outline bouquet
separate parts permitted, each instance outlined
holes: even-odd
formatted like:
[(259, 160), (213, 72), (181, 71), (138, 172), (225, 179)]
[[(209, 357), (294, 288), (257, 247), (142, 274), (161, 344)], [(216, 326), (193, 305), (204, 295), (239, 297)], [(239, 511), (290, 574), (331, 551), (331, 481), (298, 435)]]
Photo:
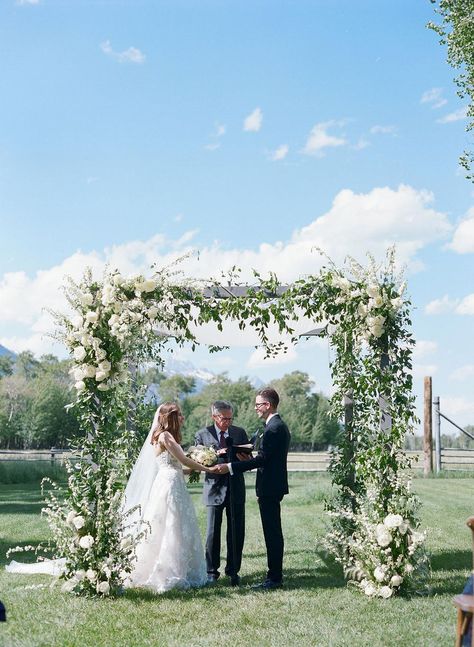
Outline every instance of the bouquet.
[[(188, 457), (204, 466), (209, 467), (215, 465), (218, 461), (218, 457), (214, 448), (202, 445), (196, 445), (189, 448), (186, 453)], [(198, 483), (200, 478), (200, 472), (196, 471), (191, 471), (188, 482), (191, 483)]]

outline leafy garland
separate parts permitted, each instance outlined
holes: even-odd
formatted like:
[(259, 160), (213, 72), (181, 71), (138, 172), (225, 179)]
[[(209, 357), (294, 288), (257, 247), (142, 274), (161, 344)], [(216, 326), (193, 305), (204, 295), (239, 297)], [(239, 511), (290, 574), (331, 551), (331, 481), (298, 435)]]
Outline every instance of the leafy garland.
[[(156, 271), (150, 279), (140, 276), (126, 279), (117, 271), (108, 272), (100, 283), (88, 271), (79, 285), (71, 281), (65, 293), (76, 317), (58, 316), (60, 334), (74, 359), (73, 373), (77, 395), (75, 403), (84, 435), (76, 449), (76, 461), (69, 464), (68, 486), (64, 498), (55, 485), (49, 492), (44, 510), (53, 533), (55, 556), (65, 559), (63, 590), (80, 594), (106, 596), (118, 592), (133, 567), (136, 546), (147, 530), (133, 531), (122, 514), (122, 489), (132, 463), (137, 440), (133, 428), (134, 412), (130, 400), (134, 365), (141, 360), (160, 359), (160, 353), (171, 338), (178, 344), (197, 344), (194, 328), (213, 320), (221, 330), (225, 318), (237, 320), (241, 329), (252, 325), (269, 356), (287, 348), (284, 342), (271, 343), (268, 330), (273, 323), (294, 342), (298, 341), (291, 324), (302, 316), (327, 323), (325, 332), (336, 354), (331, 366), (335, 392), (331, 400), (332, 414), (342, 421), (346, 412), (343, 402), (350, 395), (353, 400), (353, 420), (346, 420), (346, 434), (334, 455), (330, 470), (338, 494), (326, 504), (333, 525), (326, 542), (350, 580), (370, 596), (389, 597), (405, 587), (425, 568), (424, 534), (418, 531), (417, 500), (409, 490), (408, 461), (403, 451), (404, 438), (415, 422), (411, 377), (410, 301), (404, 296), (404, 286), (394, 272), (394, 258), (391, 250), (385, 268), (377, 268), (373, 260), (366, 269), (351, 260), (342, 271), (331, 264), (317, 275), (298, 280), (281, 294), (277, 277), (273, 274), (266, 280), (255, 272), (257, 287), (249, 288), (243, 296), (219, 299), (217, 280), (205, 284), (179, 280), (176, 273), (167, 268)], [(235, 267), (228, 278), (233, 284), (239, 280)], [(391, 425), (381, 425), (381, 415), (390, 416)]]
[[(345, 434), (332, 459), (330, 470), (337, 493), (327, 504), (327, 511), (332, 521), (332, 527), (325, 544), (343, 567), (347, 578), (369, 596), (390, 597), (399, 591), (414, 588), (426, 576), (428, 561), (424, 546), (425, 534), (419, 531), (418, 499), (410, 490), (409, 460), (404, 451), (404, 440), (407, 433), (411, 433), (416, 419), (412, 392), (411, 359), (414, 341), (410, 332), (410, 301), (405, 295), (405, 284), (395, 272), (394, 249), (388, 251), (385, 266), (377, 266), (373, 258), (366, 269), (350, 258), (344, 269), (338, 269), (333, 265), (323, 269), (319, 275), (295, 285), (293, 298), (306, 315), (325, 319), (327, 323), (326, 333), (336, 356), (331, 364), (334, 392), (331, 401), (331, 412), (340, 420), (346, 419)], [(350, 418), (344, 404), (352, 400)]]

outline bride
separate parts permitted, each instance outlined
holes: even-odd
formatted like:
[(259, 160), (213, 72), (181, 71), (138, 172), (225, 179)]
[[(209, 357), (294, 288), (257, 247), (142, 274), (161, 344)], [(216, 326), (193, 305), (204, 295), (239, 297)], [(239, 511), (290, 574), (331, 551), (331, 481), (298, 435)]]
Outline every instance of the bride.
[(136, 533), (144, 527), (149, 527), (145, 537), (140, 541), (136, 550), (136, 559), (133, 570), (125, 584), (126, 587), (145, 587), (157, 592), (162, 592), (175, 588), (201, 587), (207, 583), (206, 564), (195, 510), (185, 483), (182, 465), (194, 470), (207, 471), (205, 467), (187, 457), (181, 447), (181, 428), (184, 420), (178, 404), (165, 402), (158, 408), (150, 431), (130, 476), (124, 495), (124, 513), (128, 512)]
[[(195, 510), (184, 480), (183, 465), (195, 471), (209, 471), (205, 467), (187, 457), (181, 447), (181, 428), (184, 420), (178, 404), (165, 402), (157, 409), (150, 431), (133, 468), (125, 489), (122, 511), (125, 516), (126, 532), (136, 536), (144, 529), (148, 530), (138, 544), (132, 572), (125, 583), (126, 587), (145, 587), (159, 593), (176, 588), (201, 587), (207, 583), (206, 564)], [(55, 559), (28, 564), (24, 564), (13, 561), (4, 568), (13, 573), (45, 573), (59, 576), (65, 564), (65, 559)]]

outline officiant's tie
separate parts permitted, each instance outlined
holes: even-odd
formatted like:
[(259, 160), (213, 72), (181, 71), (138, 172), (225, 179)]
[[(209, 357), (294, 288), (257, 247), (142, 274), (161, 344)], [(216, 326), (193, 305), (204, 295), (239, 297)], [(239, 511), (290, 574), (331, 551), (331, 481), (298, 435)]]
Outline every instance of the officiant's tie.
[(226, 448), (225, 431), (220, 431), (219, 446), (219, 448)]

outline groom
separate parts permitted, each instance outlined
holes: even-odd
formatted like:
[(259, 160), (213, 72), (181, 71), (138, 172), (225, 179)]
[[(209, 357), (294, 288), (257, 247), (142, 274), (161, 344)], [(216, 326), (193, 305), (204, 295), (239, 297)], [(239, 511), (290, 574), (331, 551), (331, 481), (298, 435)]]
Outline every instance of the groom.
[[(242, 473), (229, 484), (229, 476), (206, 473), (203, 490), (203, 501), (207, 508), (206, 556), (208, 582), (216, 581), (219, 577), (221, 541), (221, 530), (223, 514), (225, 509), (227, 524), (226, 541), (227, 545), (227, 555), (225, 573), (230, 577), (231, 585), (236, 587), (240, 582), (239, 572), (241, 564), (245, 529), (245, 483)], [(233, 415), (233, 407), (228, 401), (214, 401), (211, 407), (213, 424), (199, 431), (195, 437), (195, 445), (213, 446), (220, 456), (219, 460), (233, 460), (231, 445), (241, 445), (249, 443), (247, 435), (244, 429), (232, 425)], [(235, 537), (235, 548), (233, 541)]]
[(290, 439), (290, 433), (287, 426), (280, 417), (277, 411), (279, 396), (273, 388), (264, 388), (256, 394), (255, 409), (258, 417), (265, 421), (265, 429), (261, 442), (257, 456), (246, 461), (238, 461), (215, 466), (213, 470), (219, 474), (231, 473), (233, 479), (241, 478), (243, 472), (249, 470), (258, 468), (256, 480), (256, 489), (267, 554), (268, 571), (266, 580), (255, 588), (268, 590), (281, 587), (283, 582), (282, 567), (284, 547), (284, 542), (281, 525), (281, 517), (280, 504), (284, 495), (288, 493), (287, 458)]

